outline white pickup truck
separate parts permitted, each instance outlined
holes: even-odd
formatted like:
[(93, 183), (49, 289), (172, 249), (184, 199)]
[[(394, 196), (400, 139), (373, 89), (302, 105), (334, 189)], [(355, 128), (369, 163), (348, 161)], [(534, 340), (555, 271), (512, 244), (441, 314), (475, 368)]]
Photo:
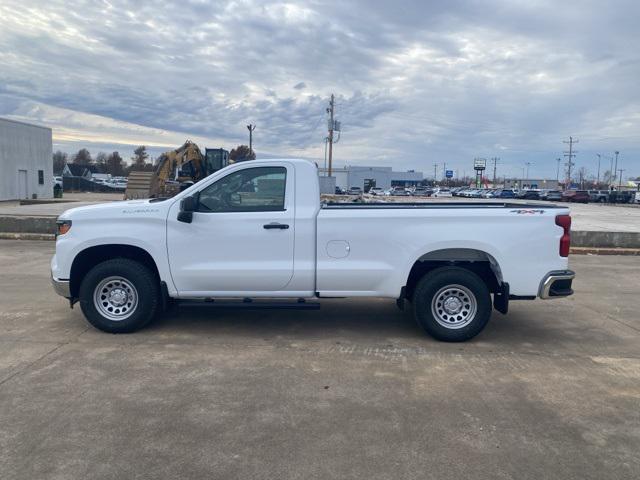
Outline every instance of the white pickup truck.
[(208, 306), (251, 308), (319, 308), (319, 303), (308, 299), (331, 297), (387, 297), (396, 300), (402, 309), (408, 301), (418, 322), (430, 335), (445, 341), (462, 341), (474, 337), (485, 327), (494, 308), (506, 314), (510, 299), (556, 298), (571, 295), (574, 273), (568, 269), (571, 218), (568, 208), (544, 204), (436, 202), (426, 203), (322, 203), (320, 198), (317, 166), (307, 160), (255, 160), (228, 166), (171, 198), (118, 202), (69, 209), (59, 217), (56, 252), (51, 262), (52, 280), (56, 292), (70, 300), (71, 306), (79, 300), (84, 315), (93, 326), (108, 332), (131, 332), (144, 326), (168, 304), (201, 302)]

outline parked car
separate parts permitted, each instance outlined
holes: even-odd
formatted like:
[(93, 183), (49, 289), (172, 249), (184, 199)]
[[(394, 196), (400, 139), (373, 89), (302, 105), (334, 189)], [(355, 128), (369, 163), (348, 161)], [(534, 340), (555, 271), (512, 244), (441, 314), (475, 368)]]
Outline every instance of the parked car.
[(562, 201), (578, 203), (589, 203), (590, 198), (588, 191), (584, 190), (568, 190), (562, 193)]
[(607, 190), (589, 190), (588, 193), (590, 198), (590, 202), (597, 203), (604, 203), (608, 201), (609, 199), (609, 191)]
[(372, 187), (369, 191), (368, 193), (371, 195), (384, 195), (384, 189), (383, 189), (379, 187)]
[(410, 196), (410, 194), (405, 187), (394, 187), (391, 192), (391, 195), (394, 196)]
[(495, 193), (493, 198), (516, 198), (516, 195), (514, 191), (510, 189), (503, 189)]
[(497, 190), (493, 189), (484, 189), (481, 195), (482, 198), (492, 198), (494, 193)]
[(63, 187), (63, 180), (62, 176), (54, 176), (53, 179), (53, 184), (55, 188), (56, 184), (58, 186), (61, 188)]
[(561, 201), (562, 199), (562, 192), (557, 190), (554, 190), (546, 192), (545, 200), (552, 201)]
[(335, 188), (335, 194), (338, 195), (344, 195), (346, 194), (346, 190), (341, 187), (337, 186)]
[(417, 187), (413, 192), (414, 197), (415, 196), (421, 196), (428, 197), (432, 195), (433, 192), (434, 191), (425, 187)]
[(432, 195), (432, 196), (437, 198), (448, 197), (452, 197), (451, 191), (448, 189), (444, 188), (440, 188), (440, 189), (435, 190)]
[(536, 190), (524, 190), (519, 194), (518, 198), (530, 200), (540, 200), (540, 192)]
[(611, 203), (633, 203), (635, 200), (635, 193), (637, 192), (631, 191), (625, 191), (627, 190), (620, 191), (614, 190), (609, 193), (609, 197), (608, 201)]
[(350, 187), (347, 192), (348, 195), (360, 195), (363, 193), (361, 188), (360, 187), (352, 186), (354, 187)]
[[(303, 159), (241, 161), (223, 168), (171, 198), (119, 202), (73, 208), (59, 216), (56, 249), (50, 264), (53, 289), (72, 304), (77, 303), (92, 326), (110, 333), (132, 332), (145, 326), (168, 304), (197, 304), (208, 307), (316, 309), (322, 305), (304, 299), (347, 297), (386, 297), (403, 305), (409, 298), (415, 319), (433, 337), (447, 341), (465, 341), (479, 334), (489, 321), (493, 308), (507, 314), (509, 301), (527, 298), (561, 298), (572, 294), (573, 273), (568, 264), (571, 219), (567, 206), (545, 206), (534, 212), (510, 204), (478, 203), (470, 207), (443, 202), (418, 205), (321, 202), (316, 164)], [(482, 228), (468, 228), (473, 220), (481, 221)]]

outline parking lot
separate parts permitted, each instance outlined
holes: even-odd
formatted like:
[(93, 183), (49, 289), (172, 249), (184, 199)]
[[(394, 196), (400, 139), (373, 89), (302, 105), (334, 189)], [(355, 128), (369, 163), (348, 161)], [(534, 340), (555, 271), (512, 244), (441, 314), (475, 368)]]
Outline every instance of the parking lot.
[(509, 316), (495, 314), (487, 329), (474, 341), (462, 344), (439, 343), (422, 334), (408, 312), (400, 312), (390, 300), (326, 300), (321, 311), (180, 311), (165, 316), (144, 331), (128, 335), (107, 335), (87, 326), (78, 308), (73, 310), (50, 289), (48, 264), (54, 242), (0, 241), (0, 447), (2, 479), (67, 478), (401, 478), (628, 479), (640, 477), (640, 315), (636, 304), (640, 288), (640, 257), (573, 256), (570, 265), (577, 272), (576, 295), (559, 301), (512, 302)]

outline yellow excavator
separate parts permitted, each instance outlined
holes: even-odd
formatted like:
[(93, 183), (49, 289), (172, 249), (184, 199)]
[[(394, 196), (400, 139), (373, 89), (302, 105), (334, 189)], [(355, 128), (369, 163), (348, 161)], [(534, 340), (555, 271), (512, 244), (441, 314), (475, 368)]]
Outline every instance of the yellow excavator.
[(124, 199), (160, 198), (171, 197), (188, 187), (229, 164), (229, 152), (223, 149), (205, 149), (204, 155), (194, 142), (187, 140), (182, 146), (172, 151), (166, 152), (161, 155), (153, 172), (139, 171), (130, 172)]

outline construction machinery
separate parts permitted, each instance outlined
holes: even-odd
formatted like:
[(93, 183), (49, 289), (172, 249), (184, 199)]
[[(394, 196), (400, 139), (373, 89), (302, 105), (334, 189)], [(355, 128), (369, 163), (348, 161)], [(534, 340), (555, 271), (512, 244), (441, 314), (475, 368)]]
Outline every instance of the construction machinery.
[(229, 161), (229, 152), (223, 149), (205, 149), (204, 155), (194, 142), (187, 140), (182, 146), (172, 151), (164, 153), (159, 157), (157, 165), (153, 171), (132, 171), (129, 175), (124, 199), (161, 198), (171, 197), (216, 171), (228, 165)]

